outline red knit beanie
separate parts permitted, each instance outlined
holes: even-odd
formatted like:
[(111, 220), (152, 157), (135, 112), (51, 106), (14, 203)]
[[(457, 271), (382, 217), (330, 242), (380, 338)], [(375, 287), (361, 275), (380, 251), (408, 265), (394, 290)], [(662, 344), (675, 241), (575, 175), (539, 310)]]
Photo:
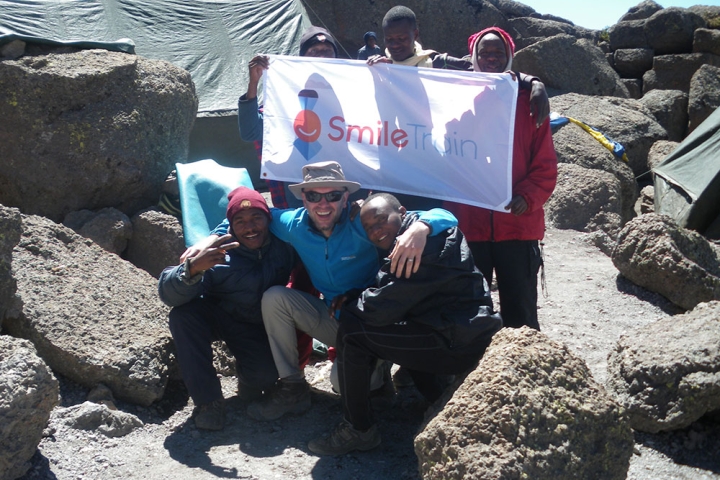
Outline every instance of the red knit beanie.
[(261, 194), (254, 190), (242, 186), (235, 189), (228, 194), (228, 199), (229, 201), (226, 215), (228, 220), (232, 225), (232, 219), (238, 212), (252, 208), (257, 208), (261, 210), (271, 219), (271, 217), (267, 203)]

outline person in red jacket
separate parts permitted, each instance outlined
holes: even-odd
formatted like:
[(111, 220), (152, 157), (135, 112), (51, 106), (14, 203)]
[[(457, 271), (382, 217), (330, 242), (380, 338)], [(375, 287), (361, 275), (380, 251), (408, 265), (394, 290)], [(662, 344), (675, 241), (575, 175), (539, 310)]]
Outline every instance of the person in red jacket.
[[(500, 312), (505, 326), (518, 327), (525, 325), (540, 330), (537, 315), (537, 275), (542, 264), (539, 242), (544, 236), (545, 226), (543, 206), (555, 188), (557, 176), (557, 159), (553, 144), (549, 122), (546, 118), (538, 128), (530, 115), (530, 91), (519, 89), (515, 116), (512, 176), (512, 197), (504, 212), (499, 212), (477, 207), (447, 202), (445, 208), (453, 212), (458, 219), (460, 228), (465, 234), (477, 266), (489, 283), (495, 274), (500, 300)], [(471, 36), (467, 41), (474, 71), (493, 73), (500, 73), (511, 70), (514, 47), (514, 42), (507, 32), (497, 27), (490, 27)]]

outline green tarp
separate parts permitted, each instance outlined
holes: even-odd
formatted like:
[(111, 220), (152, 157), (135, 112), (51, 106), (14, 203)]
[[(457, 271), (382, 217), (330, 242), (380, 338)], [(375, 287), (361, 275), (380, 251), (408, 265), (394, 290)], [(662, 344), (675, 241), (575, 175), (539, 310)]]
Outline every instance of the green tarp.
[(700, 125), (670, 154), (654, 169), (655, 211), (673, 217), (681, 226), (698, 231), (707, 237), (715, 239), (720, 238), (720, 109), (717, 109)]
[(129, 52), (133, 44), (135, 53), (146, 58), (166, 60), (191, 72), (199, 98), (199, 114), (237, 109), (237, 99), (247, 84), (247, 62), (256, 53), (295, 54), (303, 31), (310, 25), (307, 15), (299, 0), (87, 0), (0, 0), (0, 45), (18, 36), (25, 40), (71, 43), (84, 48), (96, 47)]

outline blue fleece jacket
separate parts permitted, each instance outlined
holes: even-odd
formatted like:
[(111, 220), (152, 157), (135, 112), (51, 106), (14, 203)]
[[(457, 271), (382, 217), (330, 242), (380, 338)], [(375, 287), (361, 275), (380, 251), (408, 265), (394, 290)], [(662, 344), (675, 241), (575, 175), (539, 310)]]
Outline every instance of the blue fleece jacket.
[[(313, 284), (322, 294), (328, 304), (337, 296), (355, 289), (363, 289), (372, 284), (380, 267), (380, 259), (376, 248), (367, 237), (358, 214), (352, 223), (348, 218), (349, 203), (328, 239), (312, 225), (306, 209), (302, 208), (285, 210), (271, 209), (273, 220), (270, 224), (271, 232), (280, 239), (292, 245), (304, 263)], [(426, 212), (419, 212), (419, 220), (428, 223), (432, 230), (431, 236), (457, 225), (457, 219), (449, 212), (442, 209), (433, 209)], [(229, 224), (225, 221), (211, 233), (224, 236)]]

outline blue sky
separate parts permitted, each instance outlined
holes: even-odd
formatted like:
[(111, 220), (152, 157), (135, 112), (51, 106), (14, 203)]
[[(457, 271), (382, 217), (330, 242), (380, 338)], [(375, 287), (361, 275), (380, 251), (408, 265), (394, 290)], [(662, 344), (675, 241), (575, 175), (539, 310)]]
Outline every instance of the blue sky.
[[(569, 20), (579, 26), (599, 30), (615, 24), (630, 8), (639, 4), (641, 0), (606, 0), (602, 1), (592, 0), (519, 0), (520, 2), (531, 7), (537, 12), (543, 14), (552, 14)], [(707, 5), (720, 6), (720, 0), (656, 0), (657, 3), (666, 8), (673, 6), (686, 8), (693, 5)]]

